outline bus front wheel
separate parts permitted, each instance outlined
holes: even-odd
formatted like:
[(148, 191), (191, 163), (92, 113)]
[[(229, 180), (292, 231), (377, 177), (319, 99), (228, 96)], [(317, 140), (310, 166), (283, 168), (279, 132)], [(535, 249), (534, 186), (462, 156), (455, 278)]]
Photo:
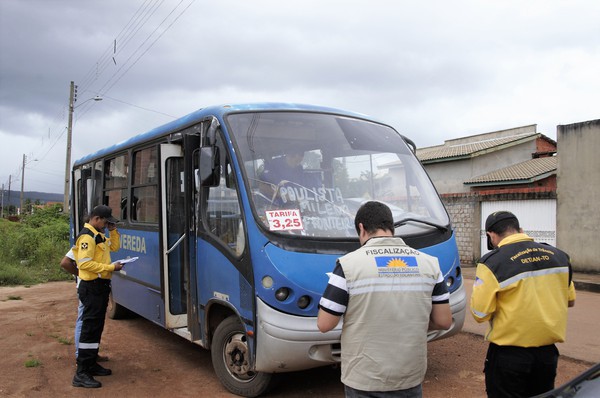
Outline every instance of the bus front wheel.
[(242, 325), (236, 316), (230, 316), (220, 323), (216, 329), (211, 344), (211, 357), (214, 370), (221, 383), (232, 393), (246, 397), (255, 397), (265, 392), (268, 388), (273, 374), (253, 371), (250, 366), (250, 354), (246, 334)]

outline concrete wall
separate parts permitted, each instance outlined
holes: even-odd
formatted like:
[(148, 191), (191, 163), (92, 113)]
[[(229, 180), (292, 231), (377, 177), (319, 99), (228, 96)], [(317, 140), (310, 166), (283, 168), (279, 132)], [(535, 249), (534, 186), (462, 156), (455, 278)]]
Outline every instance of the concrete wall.
[(464, 182), (476, 176), (482, 175), (490, 172), (528, 160), (532, 158), (532, 154), (536, 152), (536, 140), (530, 140), (530, 141), (486, 154), (467, 159), (445, 162), (424, 164), (424, 167), (431, 178), (436, 188), (440, 194), (453, 193), (466, 193), (470, 192), (470, 186), (464, 185)]
[(598, 241), (600, 237), (600, 119), (591, 121), (559, 126), (557, 128), (558, 156), (557, 179), (557, 246), (570, 255), (574, 270), (600, 272), (600, 245)]

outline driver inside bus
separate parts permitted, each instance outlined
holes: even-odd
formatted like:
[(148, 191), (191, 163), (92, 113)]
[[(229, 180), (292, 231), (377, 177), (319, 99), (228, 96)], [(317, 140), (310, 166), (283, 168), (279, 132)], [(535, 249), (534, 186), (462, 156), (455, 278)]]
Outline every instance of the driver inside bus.
[(298, 187), (305, 187), (309, 189), (313, 189), (318, 185), (316, 179), (311, 174), (304, 170), (302, 163), (304, 156), (304, 151), (296, 147), (290, 147), (285, 150), (283, 156), (277, 157), (265, 163), (265, 167), (261, 177), (262, 182), (267, 183), (262, 185), (268, 185), (267, 189), (260, 189), (264, 194), (269, 197), (276, 193), (277, 189), (283, 186)]

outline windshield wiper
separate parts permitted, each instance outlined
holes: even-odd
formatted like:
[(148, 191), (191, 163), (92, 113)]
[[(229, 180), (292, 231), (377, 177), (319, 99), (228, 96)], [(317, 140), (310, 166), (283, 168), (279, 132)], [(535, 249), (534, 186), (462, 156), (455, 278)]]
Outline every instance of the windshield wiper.
[(447, 227), (439, 224), (424, 220), (416, 218), (404, 218), (404, 219), (394, 222), (394, 228), (396, 228), (404, 225), (408, 222), (414, 222), (423, 224), (434, 227), (443, 232), (447, 232), (448, 231)]

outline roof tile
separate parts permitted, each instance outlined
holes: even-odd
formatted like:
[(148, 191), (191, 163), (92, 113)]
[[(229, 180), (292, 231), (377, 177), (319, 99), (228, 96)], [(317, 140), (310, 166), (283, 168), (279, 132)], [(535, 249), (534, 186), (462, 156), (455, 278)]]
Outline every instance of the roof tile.
[(417, 150), (417, 156), (420, 161), (426, 161), (431, 160), (465, 156), (474, 154), (478, 152), (486, 150), (503, 145), (526, 138), (536, 136), (539, 134), (535, 132), (531, 132), (500, 138), (490, 139), (482, 141), (471, 143), (455, 145), (444, 145), (422, 148)]
[(473, 178), (465, 182), (465, 184), (473, 184), (491, 182), (504, 182), (520, 180), (530, 180), (536, 177), (557, 170), (557, 159), (556, 155), (551, 157), (535, 158), (482, 175)]

